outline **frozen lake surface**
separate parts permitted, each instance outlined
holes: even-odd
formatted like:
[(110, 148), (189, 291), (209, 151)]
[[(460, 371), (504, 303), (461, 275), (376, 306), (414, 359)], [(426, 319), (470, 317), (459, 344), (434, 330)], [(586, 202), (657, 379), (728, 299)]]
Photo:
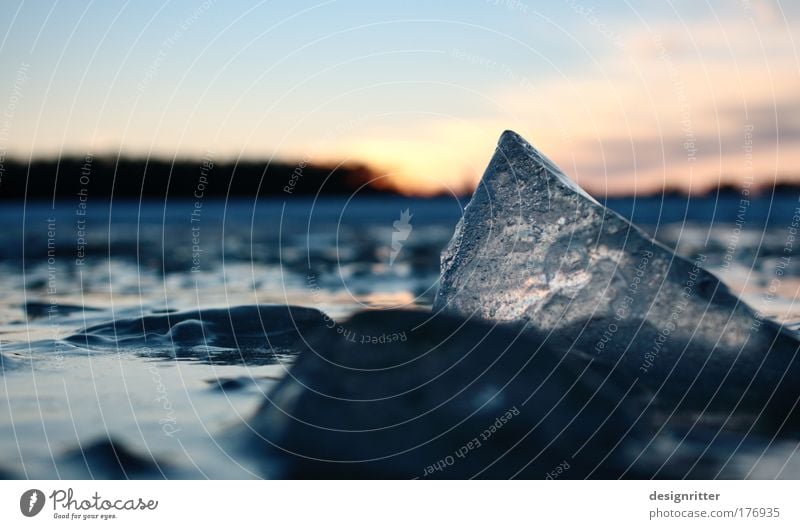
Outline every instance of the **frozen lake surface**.
[[(316, 327), (334, 324), (363, 309), (431, 308), (439, 275), (439, 256), (460, 216), (462, 204), (454, 200), (363, 198), (238, 201), (120, 202), (79, 201), (1, 205), (0, 212), (0, 351), (2, 363), (0, 420), (1, 476), (36, 478), (192, 477), (227, 478), (270, 477), (257, 457), (236, 440), (260, 404), (305, 346), (304, 335)], [(800, 243), (794, 239), (800, 222), (798, 197), (783, 195), (744, 202), (735, 194), (712, 199), (658, 198), (609, 201), (609, 205), (688, 258), (704, 254), (708, 267), (755, 308), (790, 325), (800, 319), (796, 298), (800, 282)], [(792, 444), (772, 446), (775, 464), (759, 466), (762, 477), (799, 477)], [(288, 305), (319, 310), (290, 309)]]

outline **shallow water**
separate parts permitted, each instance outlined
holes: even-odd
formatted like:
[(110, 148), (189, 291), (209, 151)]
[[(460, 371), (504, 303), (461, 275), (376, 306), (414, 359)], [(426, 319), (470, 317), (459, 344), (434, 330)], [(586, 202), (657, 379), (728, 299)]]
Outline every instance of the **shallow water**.
[[(2, 361), (0, 423), (1, 475), (32, 478), (71, 477), (196, 477), (229, 478), (264, 476), (263, 465), (237, 444), (237, 434), (304, 346), (302, 329), (334, 324), (363, 308), (430, 308), (439, 274), (439, 253), (450, 237), (462, 208), (455, 200), (356, 199), (225, 201), (148, 203), (88, 201), (87, 216), (79, 215), (76, 201), (20, 205), (4, 204), (0, 210), (0, 357)], [(759, 310), (789, 324), (800, 320), (800, 309), (794, 301), (800, 287), (800, 243), (795, 243), (797, 197), (782, 197), (749, 205), (742, 223), (737, 197), (693, 202), (688, 208), (685, 199), (612, 201), (614, 208), (632, 215), (663, 242), (687, 256), (705, 253), (710, 269)], [(299, 309), (286, 309), (286, 305), (313, 307), (326, 315)], [(412, 217), (403, 223), (401, 212), (407, 209)]]

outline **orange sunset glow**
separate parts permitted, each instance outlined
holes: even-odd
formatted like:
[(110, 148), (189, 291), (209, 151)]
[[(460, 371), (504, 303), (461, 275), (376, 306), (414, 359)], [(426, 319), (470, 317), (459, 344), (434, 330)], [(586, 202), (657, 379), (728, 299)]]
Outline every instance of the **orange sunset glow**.
[[(2, 154), (21, 158), (85, 153), (187, 159), (213, 154), (216, 159), (307, 160), (311, 163), (366, 163), (377, 172), (372, 185), (411, 195), (465, 193), (477, 184), (502, 130), (518, 130), (591, 193), (619, 195), (678, 190), (697, 194), (724, 184), (763, 186), (800, 180), (800, 65), (795, 43), (800, 15), (794, 7), (761, 0), (738, 4), (712, 3), (702, 8), (678, 2), (673, 7), (636, 9), (599, 2), (588, 15), (572, 2), (514, 13), (510, 6), (471, 6), (454, 18), (429, 7), (431, 20), (359, 12), (335, 29), (325, 27), (325, 8), (312, 9), (304, 15), (304, 38), (299, 40), (290, 23), (265, 33), (256, 20), (237, 20), (238, 31), (215, 25), (214, 17), (197, 17), (176, 42), (159, 38), (158, 28), (147, 44), (122, 30), (117, 42), (82, 42), (56, 32), (37, 42), (23, 62), (4, 65), (14, 103)], [(53, 63), (49, 47), (59, 42), (69, 50), (63, 63)], [(216, 35), (213, 51), (201, 42), (206, 30)], [(404, 39), (409, 33), (419, 36), (413, 46)], [(124, 71), (113, 60), (127, 56)], [(370, 42), (370, 53), (364, 53), (362, 42)]]
[[(398, 138), (385, 130), (356, 132), (330, 149), (330, 156), (345, 152), (377, 167), (397, 172), (386, 177), (390, 186), (409, 194), (447, 193), (476, 185), (501, 130), (513, 128), (529, 138), (588, 190), (601, 194), (655, 193), (663, 189), (699, 193), (724, 184), (740, 185), (747, 181), (760, 188), (779, 182), (800, 182), (800, 80), (795, 53), (782, 47), (788, 35), (764, 34), (748, 26), (693, 30), (691, 34), (675, 27), (655, 35), (635, 34), (627, 51), (603, 59), (596, 72), (499, 89), (490, 94), (464, 95), (496, 116), (467, 122), (456, 116), (422, 117)], [(763, 57), (760, 46), (770, 50), (768, 61)], [(729, 56), (742, 58), (731, 66)]]

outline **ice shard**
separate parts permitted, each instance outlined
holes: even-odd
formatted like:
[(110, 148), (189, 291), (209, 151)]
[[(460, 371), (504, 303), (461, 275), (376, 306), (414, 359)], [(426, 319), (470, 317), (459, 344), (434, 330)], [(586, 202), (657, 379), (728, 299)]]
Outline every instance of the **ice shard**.
[[(714, 476), (718, 471), (717, 453), (708, 458), (698, 450), (679, 454), (669, 466), (664, 463), (682, 448), (674, 441), (681, 438), (664, 431), (657, 442), (652, 442), (656, 426), (646, 417), (640, 421), (642, 405), (637, 393), (596, 369), (587, 369), (587, 360), (576, 356), (562, 358), (558, 350), (549, 347), (547, 339), (533, 332), (521, 333), (515, 325), (500, 325), (449, 315), (394, 310), (360, 312), (340, 325), (344, 332), (325, 328), (308, 337), (309, 350), (301, 353), (288, 375), (277, 385), (248, 424), (248, 454), (260, 455), (267, 476), (282, 478), (344, 478), (505, 479), (510, 478), (543, 479), (567, 471), (566, 479), (603, 478), (673, 478)], [(401, 336), (384, 342), (364, 338)]]
[(494, 321), (520, 322), (557, 340), (564, 351), (585, 355), (607, 364), (650, 390), (657, 405), (712, 413), (748, 410), (756, 417), (786, 418), (794, 408), (800, 391), (796, 337), (751, 309), (703, 267), (704, 255), (685, 260), (625, 219), (593, 199), (552, 162), (513, 131), (503, 132), (496, 150), (443, 255), (440, 283), (433, 309)]

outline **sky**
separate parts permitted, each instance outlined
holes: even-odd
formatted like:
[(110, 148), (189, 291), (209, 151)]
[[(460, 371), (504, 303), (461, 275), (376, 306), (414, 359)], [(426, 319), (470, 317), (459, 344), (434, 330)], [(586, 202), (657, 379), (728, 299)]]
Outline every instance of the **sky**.
[(800, 3), (786, 0), (674, 0), (639, 2), (587, 0), (465, 0), (456, 2), (331, 0), (321, 1), (66, 1), (56, 2), (3, 0), (0, 22), (0, 156), (21, 158), (92, 154), (180, 158), (305, 160), (310, 163), (367, 163), (377, 170), (375, 184), (411, 194), (462, 192), (476, 185), (503, 129), (517, 130), (590, 192), (597, 194), (644, 194), (666, 189), (700, 193), (724, 183), (763, 186), (779, 181), (800, 181)]

